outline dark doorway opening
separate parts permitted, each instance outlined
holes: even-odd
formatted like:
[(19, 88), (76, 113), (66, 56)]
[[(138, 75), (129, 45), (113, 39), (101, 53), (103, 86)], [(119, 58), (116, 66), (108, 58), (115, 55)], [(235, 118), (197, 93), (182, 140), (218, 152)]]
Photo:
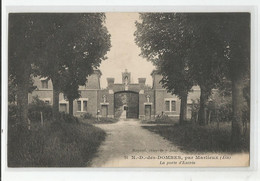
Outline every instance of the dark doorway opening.
[(145, 119), (150, 119), (151, 117), (151, 105), (145, 105)]
[(121, 92), (116, 92), (114, 95), (115, 117), (118, 118), (119, 118), (124, 111), (126, 114), (126, 118), (138, 118), (139, 116), (139, 95), (137, 92), (129, 91), (119, 91)]

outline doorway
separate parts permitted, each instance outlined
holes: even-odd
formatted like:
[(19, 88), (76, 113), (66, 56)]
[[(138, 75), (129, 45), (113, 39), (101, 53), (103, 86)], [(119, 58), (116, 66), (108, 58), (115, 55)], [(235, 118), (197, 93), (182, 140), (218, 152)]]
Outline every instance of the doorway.
[(151, 119), (151, 105), (145, 105), (145, 119)]
[(102, 117), (107, 117), (108, 113), (108, 106), (106, 105), (102, 105), (101, 108), (101, 113)]

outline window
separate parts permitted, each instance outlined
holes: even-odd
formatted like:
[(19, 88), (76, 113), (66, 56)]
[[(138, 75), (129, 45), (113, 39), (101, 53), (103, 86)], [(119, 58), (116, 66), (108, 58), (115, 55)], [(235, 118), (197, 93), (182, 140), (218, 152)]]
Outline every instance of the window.
[(174, 100), (169, 99), (165, 100), (165, 111), (167, 111), (171, 112), (176, 111), (176, 101)]
[(176, 101), (172, 100), (171, 103), (171, 111), (176, 111)]
[(44, 100), (45, 104), (50, 104), (50, 101), (46, 100), (45, 101)]
[(165, 111), (170, 111), (170, 101), (165, 101)]
[(83, 111), (86, 112), (87, 112), (87, 101), (83, 101)]
[(42, 88), (47, 89), (48, 89), (48, 80), (43, 80), (41, 81), (42, 85)]
[(81, 111), (81, 101), (77, 101), (77, 111)]
[(80, 112), (87, 112), (87, 99), (79, 99), (77, 102), (77, 111)]

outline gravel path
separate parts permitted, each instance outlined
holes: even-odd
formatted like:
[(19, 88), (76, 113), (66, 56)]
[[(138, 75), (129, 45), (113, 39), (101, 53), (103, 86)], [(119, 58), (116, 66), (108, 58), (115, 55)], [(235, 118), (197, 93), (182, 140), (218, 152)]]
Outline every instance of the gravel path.
[(159, 162), (158, 155), (172, 155), (173, 153), (177, 155), (179, 151), (177, 147), (162, 137), (143, 128), (142, 128), (139, 120), (131, 119), (120, 119), (120, 121), (114, 124), (100, 124), (96, 126), (106, 131), (107, 135), (106, 140), (102, 144), (98, 150), (96, 158), (93, 159), (92, 163), (92, 167), (148, 167), (159, 166)]

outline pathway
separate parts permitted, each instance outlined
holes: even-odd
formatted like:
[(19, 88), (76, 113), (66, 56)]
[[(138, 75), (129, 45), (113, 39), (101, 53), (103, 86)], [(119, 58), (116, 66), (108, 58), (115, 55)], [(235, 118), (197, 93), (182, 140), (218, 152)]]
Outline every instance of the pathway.
[(114, 124), (103, 124), (95, 125), (106, 131), (107, 135), (106, 140), (102, 144), (99, 149), (97, 153), (97, 157), (93, 159), (92, 163), (92, 167), (144, 167), (159, 166), (159, 162), (158, 155), (177, 155), (179, 151), (177, 147), (159, 135), (151, 132), (141, 127), (140, 120), (130, 119), (120, 119), (120, 121)]

